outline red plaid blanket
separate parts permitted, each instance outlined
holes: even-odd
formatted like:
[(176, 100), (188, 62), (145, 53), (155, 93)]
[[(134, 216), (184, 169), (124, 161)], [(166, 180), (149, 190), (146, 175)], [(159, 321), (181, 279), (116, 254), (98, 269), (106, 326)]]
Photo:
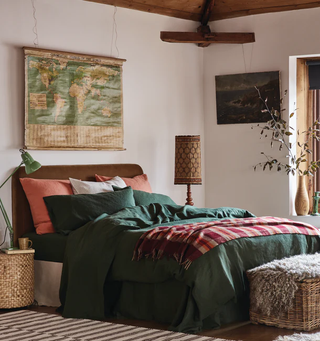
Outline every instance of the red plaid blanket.
[(234, 239), (251, 237), (266, 236), (278, 234), (292, 234), (315, 235), (320, 235), (320, 230), (311, 225), (283, 218), (271, 217), (256, 217), (254, 218), (241, 218), (181, 225), (157, 227), (143, 234), (138, 241), (134, 251), (133, 260), (139, 260), (143, 257), (156, 259), (160, 259), (165, 256), (174, 258), (187, 269), (193, 261), (213, 248), (221, 244)]

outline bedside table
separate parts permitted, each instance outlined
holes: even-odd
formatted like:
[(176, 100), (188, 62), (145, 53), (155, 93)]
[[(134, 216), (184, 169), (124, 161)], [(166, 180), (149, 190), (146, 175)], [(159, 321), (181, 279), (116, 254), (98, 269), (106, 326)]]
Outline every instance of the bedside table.
[(34, 253), (7, 254), (0, 252), (0, 309), (7, 309), (23, 307), (30, 305), (34, 302)]

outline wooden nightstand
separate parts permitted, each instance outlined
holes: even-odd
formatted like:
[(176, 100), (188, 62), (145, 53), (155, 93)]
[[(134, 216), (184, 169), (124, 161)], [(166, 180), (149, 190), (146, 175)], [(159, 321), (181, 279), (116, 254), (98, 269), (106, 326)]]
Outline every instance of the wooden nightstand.
[(8, 309), (28, 306), (34, 302), (34, 253), (7, 254), (0, 251), (0, 309)]

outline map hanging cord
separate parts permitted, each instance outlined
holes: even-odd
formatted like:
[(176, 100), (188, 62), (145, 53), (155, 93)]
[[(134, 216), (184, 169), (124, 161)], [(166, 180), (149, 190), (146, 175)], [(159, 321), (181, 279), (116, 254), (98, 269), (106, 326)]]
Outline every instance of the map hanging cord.
[(114, 10), (113, 20), (114, 24), (115, 38), (115, 47), (117, 51), (117, 57), (119, 57), (119, 52), (117, 44), (118, 34), (117, 30), (116, 15), (117, 11), (117, 7), (115, 5)]
[(33, 9), (33, 13), (34, 23), (33, 32), (35, 36), (34, 40), (33, 41), (35, 47), (38, 47), (39, 43), (38, 36), (37, 26), (36, 11), (35, 3), (33, 2), (36, 0), (31, 0), (31, 2)]
[(118, 35), (117, 28), (116, 18), (117, 8), (118, 7), (114, 6), (113, 21), (112, 34), (111, 43), (111, 47), (110, 56), (113, 56), (113, 49), (114, 33), (115, 35), (115, 47), (117, 51), (117, 56), (115, 57), (119, 57), (119, 50), (117, 44)]

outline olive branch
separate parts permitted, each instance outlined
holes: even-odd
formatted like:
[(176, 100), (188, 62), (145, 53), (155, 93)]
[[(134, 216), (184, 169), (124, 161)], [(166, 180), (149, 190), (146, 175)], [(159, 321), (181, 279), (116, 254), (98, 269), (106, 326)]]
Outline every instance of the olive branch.
[[(301, 132), (297, 129), (296, 134), (296, 141), (293, 145), (287, 141), (289, 136), (293, 135), (294, 128), (288, 125), (286, 121), (282, 119), (279, 111), (273, 108), (270, 109), (267, 102), (269, 98), (263, 99), (259, 89), (255, 86), (260, 100), (264, 103), (263, 113), (269, 113), (271, 119), (262, 127), (260, 140), (261, 139), (271, 137), (271, 148), (273, 148), (275, 144), (278, 144), (278, 150), (281, 151), (284, 147), (288, 152), (287, 157), (289, 161), (288, 163), (283, 163), (276, 158), (261, 152), (265, 157), (267, 161), (256, 164), (253, 168), (256, 172), (257, 167), (261, 167), (264, 171), (267, 169), (271, 170), (275, 167), (279, 171), (283, 170), (288, 174), (308, 175), (313, 176), (320, 166), (320, 160), (312, 161), (307, 165), (306, 165), (308, 154), (313, 155), (313, 140), (320, 141), (319, 133), (320, 131), (319, 127), (320, 125), (318, 118), (307, 130)], [(298, 157), (294, 154), (293, 149), (296, 144), (300, 149), (299, 155)], [(280, 100), (280, 104), (282, 104), (287, 92), (286, 90), (284, 95)], [(294, 116), (296, 112), (291, 112), (290, 119)], [(261, 128), (259, 124), (255, 127)], [(281, 112), (286, 110), (281, 108)], [(254, 129), (253, 125), (250, 129)], [(300, 169), (305, 168), (305, 164), (307, 169)]]

